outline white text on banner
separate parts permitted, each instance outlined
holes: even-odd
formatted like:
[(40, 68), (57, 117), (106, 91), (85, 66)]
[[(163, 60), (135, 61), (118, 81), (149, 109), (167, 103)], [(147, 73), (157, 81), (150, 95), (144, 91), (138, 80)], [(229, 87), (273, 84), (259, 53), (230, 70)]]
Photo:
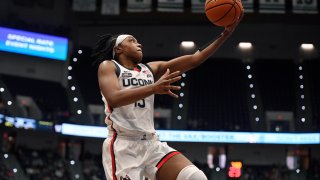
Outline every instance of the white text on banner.
[(72, 10), (75, 11), (86, 12), (95, 11), (96, 9), (96, 0), (73, 0), (72, 6)]
[(254, 1), (252, 0), (242, 0), (242, 3), (244, 10), (245, 13), (249, 13), (254, 12)]
[(184, 1), (182, 0), (158, 0), (158, 6), (157, 10), (161, 12), (183, 12), (184, 10)]
[(120, 1), (118, 0), (102, 0), (101, 10), (101, 14), (104, 15), (119, 15), (120, 13)]
[(127, 0), (127, 11), (130, 12), (151, 12), (152, 7), (151, 9), (152, 1), (150, 0)]
[(316, 14), (318, 13), (317, 4), (317, 0), (292, 0), (292, 8), (293, 13), (308, 14)]
[(259, 0), (259, 12), (262, 13), (271, 13), (284, 14), (285, 12), (285, 0)]
[(192, 7), (191, 11), (193, 12), (191, 13), (202, 13), (206, 12), (204, 11), (205, 1), (205, 0), (192, 0), (191, 3)]

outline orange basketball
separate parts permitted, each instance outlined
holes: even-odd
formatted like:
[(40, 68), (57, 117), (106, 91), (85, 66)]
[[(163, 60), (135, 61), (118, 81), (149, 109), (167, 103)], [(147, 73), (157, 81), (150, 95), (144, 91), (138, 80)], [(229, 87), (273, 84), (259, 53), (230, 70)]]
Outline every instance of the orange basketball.
[(224, 27), (228, 26), (232, 24), (242, 15), (243, 11), (243, 7), (241, 1), (242, 0), (206, 0), (205, 5), (205, 12), (208, 19), (215, 25)]

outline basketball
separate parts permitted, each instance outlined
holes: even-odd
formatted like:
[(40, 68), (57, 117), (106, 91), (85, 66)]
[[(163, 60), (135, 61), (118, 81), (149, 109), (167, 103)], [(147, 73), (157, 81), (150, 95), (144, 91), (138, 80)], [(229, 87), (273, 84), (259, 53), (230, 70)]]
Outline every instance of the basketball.
[(224, 27), (228, 26), (232, 24), (241, 16), (243, 12), (243, 8), (242, 4), (240, 0), (206, 0), (205, 5), (205, 12), (208, 19), (214, 24), (218, 26)]

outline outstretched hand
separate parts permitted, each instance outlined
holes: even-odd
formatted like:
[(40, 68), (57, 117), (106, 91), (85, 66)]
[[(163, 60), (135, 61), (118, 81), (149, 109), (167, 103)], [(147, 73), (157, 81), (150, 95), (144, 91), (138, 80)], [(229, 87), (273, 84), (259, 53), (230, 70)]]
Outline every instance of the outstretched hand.
[(158, 81), (153, 84), (154, 86), (155, 95), (156, 94), (167, 94), (175, 98), (176, 98), (180, 97), (176, 94), (171, 91), (173, 90), (179, 90), (182, 88), (179, 86), (175, 86), (171, 84), (175, 82), (176, 82), (181, 79), (181, 76), (179, 76), (180, 72), (181, 71), (177, 71), (172, 73), (171, 74), (169, 69), (167, 69), (166, 73), (163, 75), (161, 77)]

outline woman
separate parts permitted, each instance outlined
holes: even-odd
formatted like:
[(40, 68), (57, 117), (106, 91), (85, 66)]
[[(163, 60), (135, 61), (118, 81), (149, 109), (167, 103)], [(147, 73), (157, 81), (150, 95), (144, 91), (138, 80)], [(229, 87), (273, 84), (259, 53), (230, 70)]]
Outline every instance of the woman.
[(180, 86), (173, 85), (173, 83), (181, 79), (180, 74), (198, 66), (214, 53), (232, 33), (242, 18), (241, 18), (232, 25), (225, 28), (223, 33), (216, 39), (192, 55), (187, 55), (175, 58), (169, 61), (157, 61), (146, 64), (142, 64), (142, 46), (133, 36), (124, 34), (116, 36), (107, 35), (103, 36), (96, 46), (93, 54), (96, 58), (99, 65), (98, 72), (98, 79), (101, 92), (106, 108), (106, 124), (108, 125), (109, 135), (103, 144), (103, 166), (108, 180), (140, 180), (145, 176), (152, 180), (207, 180), (205, 174), (191, 163), (187, 158), (157, 138), (153, 120), (153, 106), (154, 94), (167, 94), (178, 99), (178, 96), (172, 91), (179, 90)]

